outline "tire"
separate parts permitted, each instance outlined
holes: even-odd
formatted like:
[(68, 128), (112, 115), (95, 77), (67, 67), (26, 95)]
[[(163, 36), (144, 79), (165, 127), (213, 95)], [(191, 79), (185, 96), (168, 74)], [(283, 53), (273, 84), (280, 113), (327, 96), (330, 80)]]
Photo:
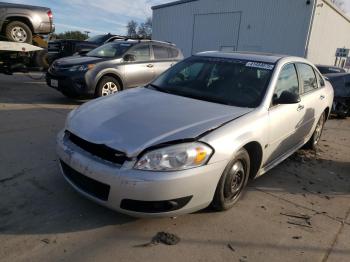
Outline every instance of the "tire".
[(242, 195), (247, 184), (249, 178), (250, 168), (250, 158), (248, 152), (243, 148), (238, 151), (234, 159), (229, 162), (222, 175), (218, 184), (212, 203), (213, 208), (218, 211), (222, 211), (227, 210), (233, 207), (235, 203), (239, 200)]
[(323, 113), (318, 121), (314, 132), (312, 136), (308, 142), (306, 143), (304, 147), (305, 149), (316, 150), (320, 142), (323, 131), (324, 126), (326, 119), (325, 113)]
[(110, 95), (118, 92), (121, 91), (121, 87), (119, 82), (116, 78), (108, 76), (104, 76), (99, 82), (96, 91), (96, 97), (98, 97)]
[(14, 22), (10, 22), (6, 27), (5, 34), (7, 39), (11, 41), (16, 42), (27, 43), (32, 44), (32, 32), (31, 30), (25, 23), (17, 21), (12, 21)]

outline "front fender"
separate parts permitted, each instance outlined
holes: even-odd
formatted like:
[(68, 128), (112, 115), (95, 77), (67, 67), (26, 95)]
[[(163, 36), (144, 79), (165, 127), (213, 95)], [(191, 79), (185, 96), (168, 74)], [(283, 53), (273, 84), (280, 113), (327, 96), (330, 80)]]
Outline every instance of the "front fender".
[(102, 77), (107, 75), (111, 75), (116, 77), (121, 81), (122, 87), (123, 88), (125, 87), (125, 83), (122, 76), (123, 76), (123, 72), (121, 72), (121, 70), (116, 69), (112, 68), (108, 68), (108, 69), (101, 70), (96, 76), (96, 86), (99, 81), (100, 81)]

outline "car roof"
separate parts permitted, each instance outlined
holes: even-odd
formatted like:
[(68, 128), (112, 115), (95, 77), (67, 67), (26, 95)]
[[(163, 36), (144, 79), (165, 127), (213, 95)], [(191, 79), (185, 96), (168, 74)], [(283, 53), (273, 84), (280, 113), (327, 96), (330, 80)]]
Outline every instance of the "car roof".
[(232, 52), (212, 51), (206, 51), (208, 52), (203, 52), (195, 54), (198, 56), (208, 56), (222, 58), (228, 58), (237, 59), (248, 60), (264, 62), (269, 63), (277, 63), (281, 58), (291, 57), (287, 55), (283, 55), (268, 53), (248, 52)]
[(156, 40), (142, 39), (136, 39), (123, 38), (119, 39), (116, 39), (112, 42), (127, 43), (131, 43), (135, 44), (142, 43), (150, 43), (154, 44), (165, 45), (171, 47), (176, 47), (176, 45), (174, 43), (161, 41)]

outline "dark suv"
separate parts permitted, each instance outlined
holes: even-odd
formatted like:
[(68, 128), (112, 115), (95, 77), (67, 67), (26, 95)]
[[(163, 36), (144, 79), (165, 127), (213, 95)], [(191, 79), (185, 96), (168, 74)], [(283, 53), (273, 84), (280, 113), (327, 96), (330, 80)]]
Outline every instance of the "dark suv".
[(85, 54), (94, 49), (106, 43), (116, 40), (121, 39), (126, 38), (118, 35), (114, 35), (109, 33), (109, 34), (95, 36), (83, 41), (82, 40), (66, 39), (49, 41), (48, 46), (48, 50), (49, 62), (50, 64), (57, 59), (74, 55), (75, 54)]
[(73, 56), (56, 60), (50, 67), (46, 76), (46, 80), (48, 85), (60, 91), (65, 95), (69, 97), (96, 97), (109, 95), (124, 89), (140, 86), (147, 84), (174, 64), (183, 59), (182, 53), (175, 45), (170, 43), (150, 40), (118, 40), (106, 44), (95, 49), (82, 56)]

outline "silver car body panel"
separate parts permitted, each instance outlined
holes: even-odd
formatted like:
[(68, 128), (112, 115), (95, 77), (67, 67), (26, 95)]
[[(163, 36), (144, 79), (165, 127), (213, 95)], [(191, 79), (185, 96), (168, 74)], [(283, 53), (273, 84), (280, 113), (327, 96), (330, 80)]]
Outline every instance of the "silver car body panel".
[[(252, 109), (227, 106), (164, 93), (144, 88), (134, 88), (109, 97), (103, 100), (99, 99), (85, 104), (80, 107), (69, 122), (66, 128), (71, 132), (86, 140), (96, 144), (103, 144), (120, 151), (124, 152), (130, 157), (135, 157), (141, 152), (149, 147), (160, 144), (165, 142), (195, 138), (207, 131), (250, 112)], [(97, 106), (100, 110), (95, 110)], [(104, 112), (102, 115), (100, 109)]]
[[(74, 169), (87, 176), (110, 185), (114, 192), (106, 202), (95, 199), (75, 187), (81, 193), (99, 203), (121, 212), (136, 216), (170, 216), (191, 212), (208, 206), (213, 198), (216, 187), (223, 171), (228, 163), (235, 155), (238, 150), (250, 143), (257, 145), (261, 148), (262, 158), (256, 176), (260, 176), (285, 159), (306, 143), (312, 136), (319, 118), (323, 112), (330, 112), (334, 95), (333, 89), (329, 82), (309, 93), (302, 95), (299, 104), (272, 106), (273, 93), (281, 70), (287, 63), (305, 63), (312, 66), (319, 73), (317, 69), (305, 59), (293, 57), (238, 53), (207, 52), (198, 55), (241, 59), (276, 63), (266, 94), (260, 106), (254, 109), (234, 107), (201, 101), (142, 88), (130, 90), (85, 104), (70, 114), (65, 128), (80, 137), (94, 143), (102, 143), (125, 153), (132, 158), (119, 167), (86, 152), (64, 140), (63, 132), (58, 137), (58, 152), (59, 158)], [(136, 159), (144, 150), (152, 146), (176, 140), (180, 140), (195, 139), (210, 145), (215, 151), (207, 165), (201, 167), (179, 172), (159, 172), (141, 171), (133, 169)], [(123, 198), (154, 201), (183, 197), (193, 194), (193, 199), (182, 209), (168, 213), (136, 213), (120, 208), (120, 203)]]

